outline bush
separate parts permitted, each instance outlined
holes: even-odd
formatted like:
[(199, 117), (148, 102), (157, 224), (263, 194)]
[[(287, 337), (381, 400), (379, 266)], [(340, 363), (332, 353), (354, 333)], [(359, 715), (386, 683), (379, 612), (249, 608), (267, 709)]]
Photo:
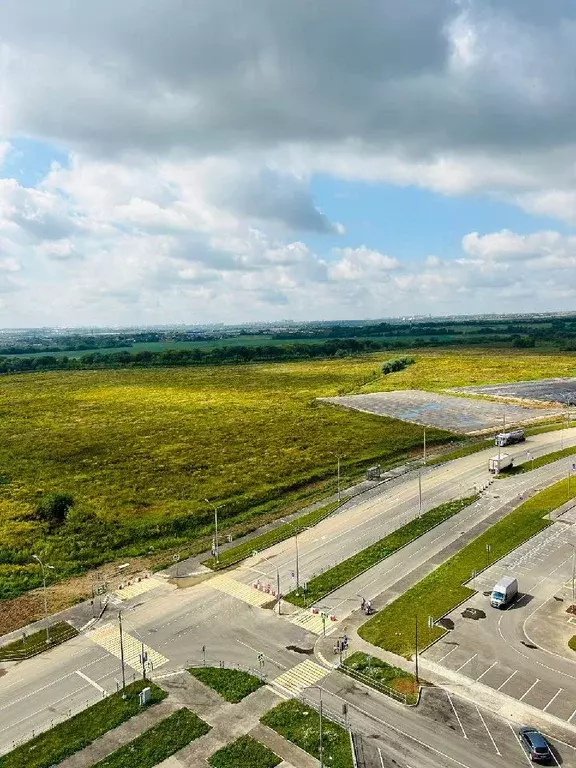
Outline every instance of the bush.
[(399, 371), (404, 369), (415, 362), (414, 358), (407, 357), (398, 358), (389, 360), (383, 363), (381, 367), (381, 370), (384, 375), (388, 375), (390, 373)]
[(51, 525), (60, 525), (64, 523), (69, 511), (74, 505), (74, 500), (71, 494), (65, 493), (52, 493), (43, 497), (38, 504), (36, 508), (36, 517), (42, 521), (47, 522)]

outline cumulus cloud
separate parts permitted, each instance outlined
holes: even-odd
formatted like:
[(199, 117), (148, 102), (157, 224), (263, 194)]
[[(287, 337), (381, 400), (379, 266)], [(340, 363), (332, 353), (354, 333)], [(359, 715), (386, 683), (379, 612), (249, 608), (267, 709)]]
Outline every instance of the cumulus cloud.
[[(442, 306), (481, 310), (501, 295), (527, 309), (572, 297), (573, 240), (554, 231), (520, 235), (509, 231), (467, 234), (456, 257), (430, 256), (421, 263), (405, 262), (367, 245), (332, 248), (345, 226), (329, 218), (312, 197), (310, 181), (316, 174), (421, 187), (445, 195), (484, 193), (533, 213), (576, 223), (576, 105), (571, 74), (576, 64), (576, 27), (572, 2), (558, 0), (552, 5), (533, 0), (426, 0), (341, 2), (298, 0), (282, 4), (261, 0), (168, 0), (158, 5), (143, 0), (103, 1), (94, 7), (77, 0), (0, 3), (2, 108), (0, 115), (0, 168), (11, 136), (37, 138), (69, 153), (69, 164), (54, 167), (36, 190), (7, 179), (0, 180), (0, 261), (5, 288), (25, 285), (28, 307), (41, 307), (47, 318), (67, 301), (76, 322), (104, 319), (151, 321), (199, 319), (257, 319), (277, 310), (295, 317), (342, 315), (342, 305), (355, 315), (405, 313), (402, 303), (419, 301), (412, 311), (442, 311)], [(59, 287), (58, 300), (40, 302), (36, 274)]]

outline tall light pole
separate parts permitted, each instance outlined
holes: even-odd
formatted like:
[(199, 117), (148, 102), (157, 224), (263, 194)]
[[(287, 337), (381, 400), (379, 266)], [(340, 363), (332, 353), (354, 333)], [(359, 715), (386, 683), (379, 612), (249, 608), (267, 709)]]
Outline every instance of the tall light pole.
[(576, 545), (572, 544), (571, 545), (573, 549), (572, 568), (572, 606), (576, 605), (575, 592), (575, 587), (576, 565)]
[(215, 538), (214, 554), (217, 565), (219, 562), (219, 554), (218, 531), (218, 510), (224, 507), (226, 505), (216, 505), (205, 498), (206, 503), (213, 507), (214, 511)]
[(342, 457), (334, 452), (330, 451), (330, 454), (337, 458), (337, 497), (339, 502), (341, 499), (341, 482), (340, 463)]
[[(420, 465), (418, 475), (419, 497), (419, 518), (422, 514), (422, 468)], [(423, 437), (423, 464), (426, 465), (426, 429), (424, 426)]]
[(263, 559), (270, 563), (276, 571), (277, 598), (278, 615), (281, 615), (281, 607), (280, 586), (280, 576), (278, 566), (272, 563), (269, 558), (262, 554)]
[(298, 530), (295, 530), (295, 550), (296, 556), (295, 567), (296, 583), (296, 587), (297, 593), (299, 590), (299, 561), (298, 538)]
[[(43, 587), (44, 609), (45, 618), (48, 623), (47, 587), (46, 586), (46, 569), (55, 570), (55, 568), (48, 564), (44, 564), (41, 559), (38, 555), (34, 554), (33, 557), (40, 565), (42, 571)], [(50, 643), (49, 627), (47, 622), (46, 631), (46, 644)]]
[(324, 768), (324, 756), (323, 733), (323, 709), (322, 690), (320, 686), (312, 686), (313, 688), (317, 688), (319, 692), (319, 754), (320, 768)]
[(123, 636), (122, 621), (121, 611), (118, 612), (120, 644), (120, 658), (121, 662), (122, 684), (122, 692), (123, 690), (122, 698), (125, 698), (125, 689), (126, 685), (125, 678), (124, 650), (123, 643)]

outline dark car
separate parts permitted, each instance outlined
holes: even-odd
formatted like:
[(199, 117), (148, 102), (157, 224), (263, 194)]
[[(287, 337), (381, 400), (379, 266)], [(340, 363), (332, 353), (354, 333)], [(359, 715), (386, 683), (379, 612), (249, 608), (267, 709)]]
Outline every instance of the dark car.
[(537, 762), (547, 764), (551, 762), (553, 758), (550, 748), (545, 738), (534, 728), (525, 727), (520, 729), (519, 733), (521, 742), (532, 762)]

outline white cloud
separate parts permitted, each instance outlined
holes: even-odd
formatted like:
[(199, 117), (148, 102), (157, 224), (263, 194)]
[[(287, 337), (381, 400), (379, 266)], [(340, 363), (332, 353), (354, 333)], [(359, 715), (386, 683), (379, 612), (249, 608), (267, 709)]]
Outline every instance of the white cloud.
[(356, 248), (333, 249), (338, 260), (330, 267), (330, 276), (335, 280), (342, 280), (353, 281), (364, 280), (368, 278), (384, 280), (388, 279), (388, 272), (399, 267), (398, 260), (389, 256), (363, 246)]

